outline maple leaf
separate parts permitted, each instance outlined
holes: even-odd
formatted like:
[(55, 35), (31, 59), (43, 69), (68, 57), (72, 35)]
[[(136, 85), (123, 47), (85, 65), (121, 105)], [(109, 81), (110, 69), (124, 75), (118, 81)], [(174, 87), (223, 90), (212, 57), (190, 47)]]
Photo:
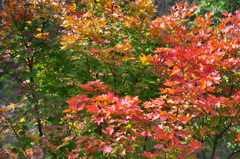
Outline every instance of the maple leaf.
[(186, 155), (185, 153), (182, 153), (178, 155), (179, 158), (183, 158), (187, 156)]
[(3, 108), (1, 109), (0, 110), (0, 114), (6, 112), (10, 110)]
[(98, 108), (98, 107), (94, 102), (93, 104), (87, 107), (87, 111), (89, 112), (96, 113), (97, 113), (102, 109)]
[(141, 135), (147, 137), (151, 137), (152, 135), (150, 131), (145, 131), (141, 133)]
[(165, 146), (158, 144), (153, 146), (155, 147), (153, 148), (161, 149)]
[(169, 151), (172, 150), (172, 147), (169, 147), (165, 148), (165, 151)]
[(130, 141), (136, 141), (137, 139), (137, 137), (129, 136), (126, 138)]
[(93, 136), (84, 136), (82, 137), (77, 141), (74, 143), (79, 144), (85, 141), (90, 140), (94, 140), (96, 138)]
[(102, 149), (104, 153), (104, 154), (109, 153), (111, 153), (113, 148), (110, 146), (104, 146), (104, 148)]
[(126, 148), (126, 149), (128, 152), (132, 152), (135, 151), (135, 150), (132, 145), (128, 145)]
[(173, 82), (168, 79), (166, 79), (164, 85), (167, 86), (171, 87), (178, 84), (178, 82)]
[(180, 143), (182, 141), (180, 140), (176, 137), (173, 137), (172, 141), (174, 141), (176, 143)]
[(157, 153), (145, 152), (143, 153), (142, 154), (142, 155), (148, 158), (153, 158), (159, 156)]
[(184, 117), (182, 121), (183, 124), (185, 124), (191, 120), (193, 118), (190, 116), (186, 117)]
[(148, 63), (147, 62), (150, 58), (151, 55), (149, 54), (150, 55), (146, 55), (142, 53), (142, 57), (140, 57), (141, 62), (143, 63), (150, 64)]
[(62, 141), (66, 142), (71, 141), (74, 137), (74, 135), (70, 136), (69, 136), (63, 139)]
[(48, 33), (39, 33), (35, 35), (35, 37), (41, 39), (50, 40), (50, 35), (49, 37)]
[(93, 48), (89, 51), (94, 52), (100, 52), (101, 50), (94, 48)]
[(114, 131), (114, 129), (110, 127), (107, 127), (106, 130), (103, 130), (104, 133), (108, 135), (112, 135)]
[(69, 159), (77, 159), (79, 156), (79, 154), (71, 154), (67, 155)]
[(195, 150), (202, 146), (203, 145), (199, 142), (195, 142), (197, 141), (189, 143), (189, 146), (194, 150)]
[(81, 18), (82, 17), (84, 13), (79, 11), (75, 12), (70, 12), (68, 13), (77, 17), (77, 18)]
[(68, 113), (72, 111), (72, 109), (67, 109), (61, 112), (65, 113)]
[(177, 147), (184, 150), (188, 147), (187, 146), (180, 144), (178, 144)]
[(167, 118), (165, 116), (161, 116), (160, 119), (161, 121), (165, 121)]
[(122, 152), (121, 150), (119, 154), (122, 156), (125, 156), (126, 154), (126, 150), (122, 150)]
[(103, 117), (98, 117), (92, 120), (95, 122), (99, 125), (101, 124), (99, 123), (102, 123), (104, 119)]

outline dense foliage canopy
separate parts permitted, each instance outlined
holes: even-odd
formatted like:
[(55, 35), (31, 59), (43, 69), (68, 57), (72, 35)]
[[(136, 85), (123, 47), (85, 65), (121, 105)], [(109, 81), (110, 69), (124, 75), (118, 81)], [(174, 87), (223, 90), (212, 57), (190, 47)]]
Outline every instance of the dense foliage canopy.
[(7, 158), (84, 158), (192, 158), (200, 155), (204, 158), (222, 157), (215, 152), (219, 149), (225, 153), (227, 159), (232, 159), (240, 155), (240, 123), (239, 119), (240, 111), (240, 60), (239, 56), (240, 50), (240, 10), (233, 13), (223, 12), (223, 17), (216, 23), (213, 12), (206, 13), (202, 16), (198, 15), (199, 7), (182, 2), (171, 8), (171, 14), (156, 18), (154, 12), (155, 7), (151, 0), (124, 1), (120, 0), (83, 0), (79, 1), (49, 0), (5, 0), (0, 15), (0, 61), (1, 71), (5, 73), (1, 80), (12, 79), (12, 86), (7, 85), (10, 93), (17, 94), (19, 102), (1, 107), (0, 112), (0, 137), (2, 144), (0, 151), (0, 156)]

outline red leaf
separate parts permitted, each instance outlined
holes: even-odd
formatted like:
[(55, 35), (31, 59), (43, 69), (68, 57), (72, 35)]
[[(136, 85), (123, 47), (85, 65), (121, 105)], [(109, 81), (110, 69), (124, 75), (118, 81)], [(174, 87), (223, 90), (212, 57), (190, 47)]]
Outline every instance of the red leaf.
[(161, 149), (165, 146), (158, 144), (153, 146), (155, 147), (153, 148)]
[(142, 155), (148, 158), (153, 158), (159, 155), (157, 153), (145, 152), (143, 153), (142, 154)]
[(152, 135), (150, 131), (148, 130), (143, 132), (142, 131), (141, 135), (147, 137), (145, 136), (150, 137), (152, 136)]
[(199, 149), (200, 146), (201, 148), (201, 144), (198, 142), (193, 142), (188, 145), (194, 150)]
[(107, 153), (111, 153), (112, 151), (112, 147), (110, 146), (106, 146), (103, 148), (103, 152), (106, 154)]
[(165, 121), (167, 118), (165, 116), (161, 116), (160, 119), (161, 121)]
[(62, 141), (67, 142), (73, 139), (74, 138), (73, 134), (72, 136), (69, 136), (63, 139)]
[(178, 84), (178, 82), (173, 82), (168, 79), (166, 79), (164, 85), (167, 86), (171, 87)]
[(70, 159), (74, 159), (78, 158), (79, 154), (70, 154), (72, 155), (68, 155), (68, 158)]
[(184, 156), (187, 154), (184, 153), (182, 153), (178, 155), (179, 158), (183, 158), (187, 156)]
[(98, 117), (92, 120), (97, 123), (99, 126), (100, 124), (101, 123), (102, 123), (104, 118), (102, 117)]
[(99, 107), (94, 104), (91, 105), (87, 107), (88, 112), (97, 113), (101, 110), (98, 108)]
[(172, 147), (169, 147), (165, 148), (165, 151), (169, 151), (173, 148)]
[(126, 150), (128, 151), (126, 152), (131, 152), (135, 151), (135, 150), (132, 145), (128, 145), (130, 146), (127, 146)]
[(211, 115), (216, 115), (216, 111), (212, 109), (210, 112), (213, 114)]
[(184, 145), (180, 145), (180, 144), (176, 146), (179, 148), (185, 150), (187, 147)]
[(173, 139), (172, 140), (176, 143), (180, 143), (181, 142), (177, 137), (173, 137)]
[(110, 127), (106, 128), (106, 130), (103, 130), (104, 133), (108, 135), (112, 135), (114, 131), (114, 129)]
[(184, 117), (184, 119), (182, 121), (183, 124), (185, 124), (193, 118), (190, 116), (187, 117)]
[(91, 52), (99, 52), (101, 50), (93, 48), (92, 47)]
[(136, 141), (137, 137), (134, 137), (130, 136), (126, 138), (130, 141)]

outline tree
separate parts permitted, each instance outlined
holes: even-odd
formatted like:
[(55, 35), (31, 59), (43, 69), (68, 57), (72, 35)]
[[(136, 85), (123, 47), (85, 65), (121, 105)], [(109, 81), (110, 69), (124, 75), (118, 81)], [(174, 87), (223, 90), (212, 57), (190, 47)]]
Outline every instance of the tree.
[[(153, 6), (144, 5), (140, 8), (138, 8), (142, 3), (134, 4), (129, 2), (131, 8), (127, 7), (128, 3), (124, 4), (121, 2), (120, 4), (101, 1), (96, 2), (82, 1), (71, 2), (59, 1), (20, 1), (10, 0), (4, 2), (3, 9), (1, 15), (1, 39), (3, 40), (1, 44), (1, 67), (5, 73), (2, 79), (14, 78), (18, 81), (11, 87), (18, 96), (20, 102), (16, 104), (10, 104), (9, 109), (3, 108), (1, 115), (3, 127), (2, 132), (15, 135), (17, 142), (9, 145), (15, 154), (28, 156), (35, 155), (43, 152), (47, 155), (54, 156), (66, 153), (67, 149), (56, 151), (54, 145), (60, 145), (61, 140), (70, 134), (69, 130), (58, 136), (54, 132), (64, 127), (66, 123), (61, 118), (65, 115), (61, 113), (66, 107), (66, 100), (75, 94), (80, 90), (77, 86), (88, 81), (99, 78), (113, 85), (117, 88), (123, 89), (123, 94), (139, 94), (145, 100), (156, 95), (150, 93), (152, 89), (156, 89), (152, 84), (157, 77), (148, 68), (150, 64), (143, 63), (145, 57), (152, 52), (149, 51), (161, 45), (156, 43), (152, 40), (145, 40), (147, 23), (150, 19), (154, 8)], [(67, 22), (81, 17), (83, 14), (86, 24), (71, 23), (73, 27), (81, 27), (81, 25), (89, 29), (83, 35), (72, 34), (71, 31), (78, 31), (72, 28), (65, 26)], [(94, 31), (95, 25), (104, 22), (103, 16), (107, 19), (107, 23), (99, 24), (101, 28), (112, 26), (108, 29), (113, 33), (117, 29), (121, 35), (119, 39), (115, 39), (119, 35), (110, 35)], [(114, 52), (106, 57), (98, 57), (99, 51)], [(78, 42), (71, 48), (70, 43), (76, 40), (77, 38)], [(137, 25), (129, 24), (134, 18)], [(118, 24), (113, 24), (119, 21), (118, 14), (122, 16)], [(135, 19), (134, 14), (142, 14)], [(134, 42), (135, 48), (131, 46), (130, 42)], [(132, 13), (129, 17), (124, 13)], [(96, 20), (94, 26), (91, 20)], [(149, 78), (142, 78), (147, 74)], [(10, 111), (12, 107), (14, 107), (14, 111)], [(125, 28), (121, 31), (123, 24)], [(33, 131), (36, 125), (37, 130)], [(142, 28), (138, 26), (141, 23)], [(45, 144), (44, 141), (50, 141)], [(135, 56), (133, 51), (137, 53)], [(142, 9), (140, 13), (137, 12)]]
[[(197, 17), (192, 27), (187, 27), (183, 25), (188, 19), (183, 18), (186, 16), (191, 17), (193, 8), (187, 11), (181, 5), (177, 6), (178, 11), (174, 13), (172, 19), (177, 19), (175, 22), (165, 23), (169, 17), (160, 18), (154, 22), (153, 34), (157, 36), (161, 35), (163, 41), (168, 43), (174, 48), (160, 48), (155, 51), (158, 55), (150, 60), (156, 64), (156, 71), (166, 80), (164, 85), (171, 88), (162, 88), (161, 91), (168, 94), (169, 99), (176, 107), (170, 108), (179, 113), (182, 112), (186, 115), (190, 112), (190, 116), (194, 117), (191, 124), (195, 131), (194, 137), (203, 143), (207, 143), (211, 151), (211, 158), (215, 157), (216, 148), (224, 141), (228, 141), (228, 152), (232, 152), (229, 158), (233, 157), (235, 154), (239, 153), (239, 145), (233, 140), (239, 132), (239, 82), (239, 38), (237, 38), (239, 33), (239, 11), (236, 11), (234, 15), (230, 13), (223, 13), (226, 18), (222, 19), (220, 24), (216, 27), (212, 26), (214, 20), (213, 13), (208, 13), (203, 17)], [(204, 156), (205, 151), (202, 152)]]
[[(202, 149), (202, 156), (206, 158), (206, 153), (210, 148), (212, 158), (216, 157), (216, 150), (221, 142), (227, 141), (229, 146), (226, 148), (231, 152), (228, 158), (232, 158), (239, 153), (237, 140), (235, 140), (239, 131), (238, 123), (239, 111), (239, 70), (239, 40), (237, 37), (239, 30), (237, 29), (239, 22), (238, 11), (235, 16), (230, 13), (223, 13), (227, 18), (223, 19), (217, 27), (213, 27), (213, 13), (208, 13), (203, 17), (196, 17), (193, 27), (186, 26), (186, 22), (191, 18), (198, 7), (191, 6), (187, 9), (187, 3), (177, 5), (172, 15), (158, 18), (151, 23), (149, 38), (157, 39), (159, 43), (164, 43), (168, 45), (168, 48), (158, 48), (154, 51), (157, 55), (150, 57), (148, 61), (155, 64), (154, 70), (158, 76), (165, 81), (159, 83), (161, 93), (166, 95), (141, 105), (142, 111), (139, 111), (139, 105), (134, 104), (132, 110), (134, 115), (137, 114), (138, 118), (128, 116), (126, 111), (126, 118), (131, 119), (126, 121), (123, 115), (115, 117), (121, 112), (118, 108), (127, 106), (119, 106), (118, 101), (124, 100), (102, 91), (106, 94), (102, 95), (95, 94), (95, 96), (79, 96), (68, 101), (72, 107), (64, 112), (72, 114), (65, 118), (78, 119), (76, 122), (80, 124), (89, 124), (97, 127), (89, 129), (102, 130), (96, 134), (87, 134), (85, 139), (81, 139), (76, 143), (80, 146), (72, 152), (71, 156), (87, 154), (74, 154), (77, 152), (83, 152), (83, 146), (89, 155), (96, 150), (101, 150), (106, 153), (105, 148), (109, 148), (107, 152), (114, 156), (120, 150), (117, 146), (122, 145), (115, 142), (114, 138), (116, 134), (124, 134), (117, 140), (121, 141), (130, 136), (135, 140), (130, 142), (137, 147), (144, 147), (138, 151), (131, 147), (134, 153), (129, 156), (143, 153), (142, 155), (151, 158), (158, 156), (190, 157), (196, 149)], [(127, 124), (123, 126), (117, 122), (112, 124), (110, 121), (116, 119), (123, 119)], [(87, 91), (96, 91), (88, 87), (97, 85), (95, 82), (82, 87), (87, 88)], [(84, 112), (92, 114), (89, 118), (78, 117)], [(128, 123), (134, 131), (141, 130), (142, 134), (123, 128), (128, 127)], [(157, 135), (160, 131), (164, 134), (158, 141)], [(159, 124), (160, 119), (167, 120), (163, 124)], [(147, 118), (150, 121), (155, 121), (150, 123), (143, 120)], [(109, 143), (109, 139), (112, 143), (109, 146), (102, 143)], [(161, 129), (156, 128), (160, 125), (165, 128)], [(127, 150), (128, 142), (123, 142), (125, 145)], [(95, 149), (91, 149), (92, 144), (96, 146)], [(91, 146), (85, 145), (86, 140)], [(90, 130), (86, 129), (81, 132), (83, 133)], [(125, 154), (121, 150), (119, 154)], [(100, 138), (105, 135), (109, 137)], [(205, 147), (199, 143), (207, 145)], [(153, 149), (159, 147), (160, 150)], [(171, 136), (170, 139), (165, 136)], [(146, 144), (150, 141), (150, 145)]]
[[(78, 89), (72, 87), (73, 83), (72, 77), (74, 76), (68, 69), (76, 69), (66, 51), (60, 49), (59, 39), (62, 35), (60, 24), (65, 9), (70, 9), (68, 5), (62, 5), (60, 8), (57, 3), (46, 1), (9, 1), (4, 2), (3, 9), (1, 13), (1, 66), (5, 73), (2, 79), (10, 77), (16, 79), (15, 86), (9, 88), (14, 90), (13, 92), (18, 95), (20, 102), (15, 105), (11, 104), (9, 109), (3, 108), (1, 116), (1, 123), (3, 127), (2, 132), (14, 134), (17, 142), (10, 145), (14, 153), (18, 154), (18, 156), (24, 155), (29, 158), (36, 153), (40, 153), (45, 148), (41, 148), (41, 142), (39, 137), (48, 136), (44, 131), (45, 126), (55, 124), (59, 124), (62, 110), (66, 105), (65, 101), (72, 95), (76, 93)], [(37, 130), (34, 129), (36, 126)]]

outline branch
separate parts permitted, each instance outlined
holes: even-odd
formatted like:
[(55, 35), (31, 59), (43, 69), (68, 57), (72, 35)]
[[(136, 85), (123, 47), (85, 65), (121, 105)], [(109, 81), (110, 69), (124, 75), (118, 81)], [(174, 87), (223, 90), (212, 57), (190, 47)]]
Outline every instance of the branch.
[(217, 144), (219, 142), (217, 142), (219, 138), (218, 139), (218, 135), (217, 134), (214, 138), (213, 146), (212, 150), (211, 159), (215, 159), (214, 158), (216, 152)]
[[(232, 152), (227, 159), (232, 159), (230, 158), (235, 157), (236, 154), (240, 152), (240, 150), (236, 151), (235, 150), (237, 149), (238, 145), (237, 145), (233, 148)], [(235, 151), (235, 152), (234, 153), (234, 151)]]
[(240, 154), (240, 150), (237, 151), (233, 152), (232, 152), (227, 159), (233, 159), (239, 152)]
[(217, 139), (221, 138), (222, 135), (228, 130), (231, 125), (231, 124), (230, 122), (226, 128), (224, 128), (224, 129), (221, 133), (216, 136)]
[[(20, 140), (21, 139), (14, 127), (11, 121), (9, 121), (10, 125), (10, 126), (18, 140)], [(31, 159), (31, 158), (26, 152), (23, 148), (20, 148), (20, 150), (22, 150), (24, 154), (27, 158)], [(6, 115), (5, 118), (7, 118)]]
[(214, 159), (215, 154), (218, 142), (218, 138), (219, 140), (227, 130), (228, 130), (231, 125), (231, 123), (229, 123), (227, 127), (224, 128), (222, 132), (214, 137), (213, 147), (211, 157), (211, 159)]

